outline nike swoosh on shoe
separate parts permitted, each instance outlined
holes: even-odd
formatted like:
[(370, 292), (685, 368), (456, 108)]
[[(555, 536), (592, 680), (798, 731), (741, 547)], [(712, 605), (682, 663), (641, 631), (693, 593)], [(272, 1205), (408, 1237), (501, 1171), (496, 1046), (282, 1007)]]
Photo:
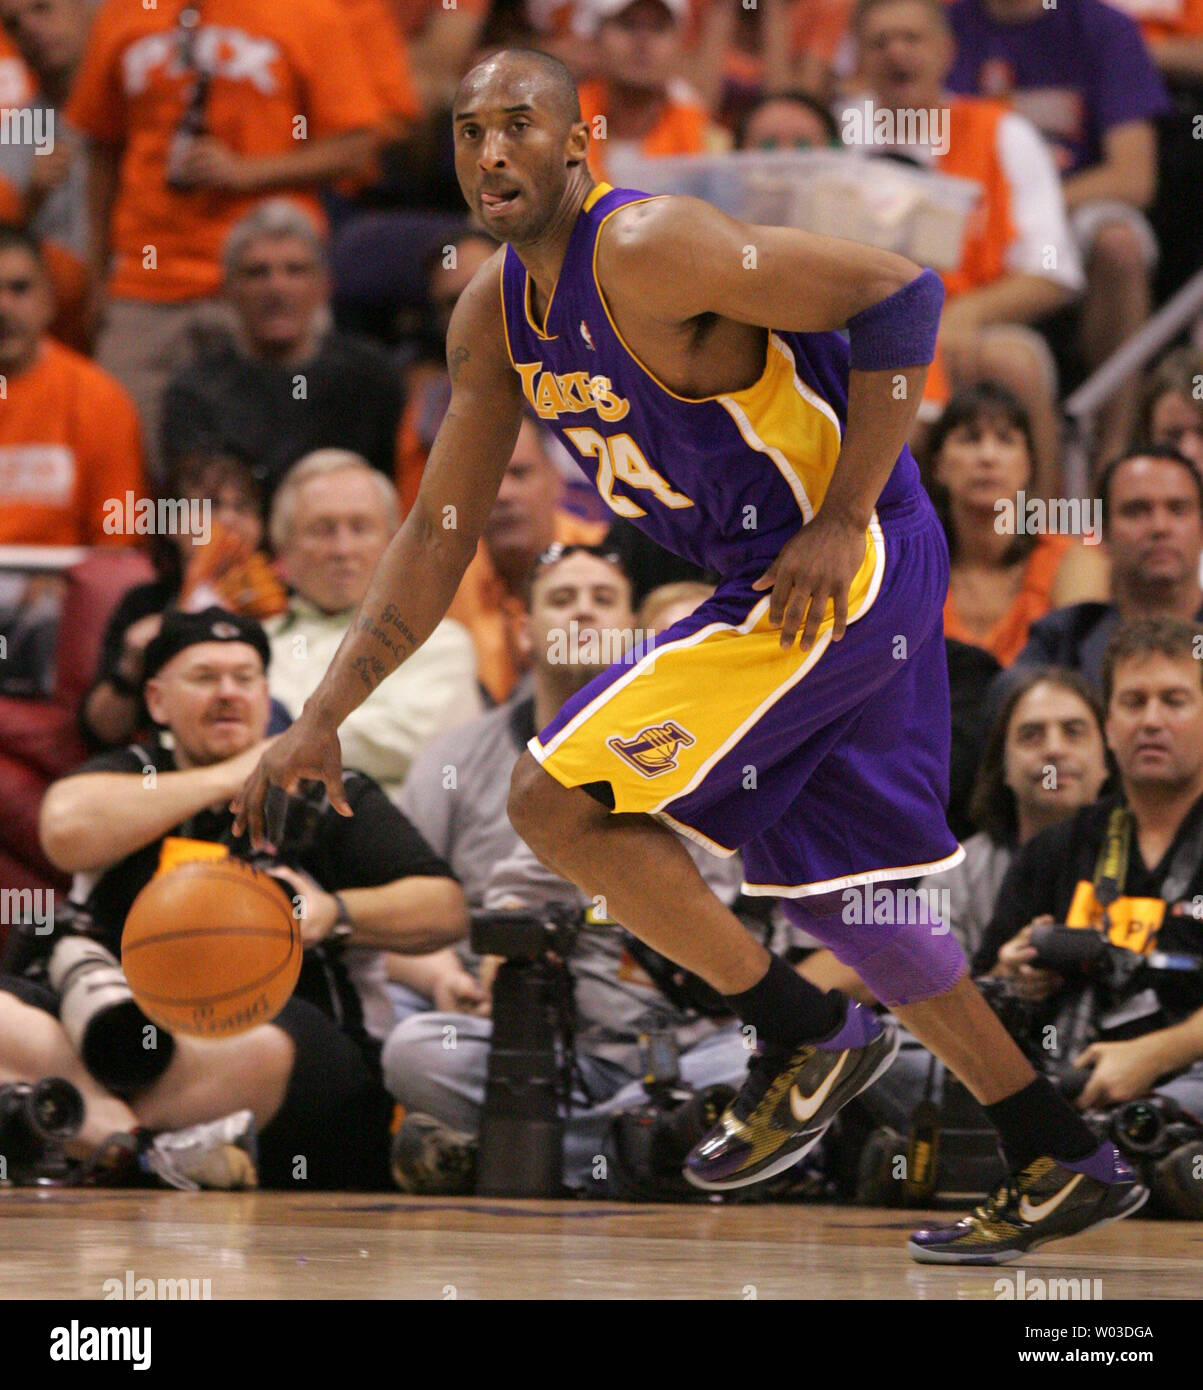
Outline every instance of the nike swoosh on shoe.
[(791, 1112), (796, 1122), (804, 1124), (811, 1120), (825, 1102), (841, 1072), (849, 1054), (845, 1049), (836, 1065), (826, 1078), (818, 1090), (808, 1097), (801, 1097), (796, 1084), (791, 1087), (789, 1096)]
[(1062, 1189), (1044, 1202), (1033, 1205), (1025, 1194), (1020, 1200), (1018, 1210), (1020, 1217), (1026, 1222), (1034, 1224), (1050, 1216), (1072, 1193), (1083, 1179), (1083, 1174), (1079, 1173)]

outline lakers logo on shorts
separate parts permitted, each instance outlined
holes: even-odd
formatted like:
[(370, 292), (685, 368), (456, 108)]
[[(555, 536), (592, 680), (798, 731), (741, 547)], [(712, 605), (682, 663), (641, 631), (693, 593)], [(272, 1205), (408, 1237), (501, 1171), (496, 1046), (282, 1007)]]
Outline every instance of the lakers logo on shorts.
[(607, 740), (607, 745), (631, 764), (642, 775), (649, 778), (676, 769), (679, 749), (693, 745), (696, 739), (676, 723), (671, 721), (644, 729), (631, 739), (612, 737)]

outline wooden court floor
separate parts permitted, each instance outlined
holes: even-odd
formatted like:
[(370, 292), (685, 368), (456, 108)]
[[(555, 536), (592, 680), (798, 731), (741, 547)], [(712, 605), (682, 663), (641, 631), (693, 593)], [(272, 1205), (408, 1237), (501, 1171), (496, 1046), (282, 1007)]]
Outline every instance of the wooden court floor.
[[(326, 1194), (25, 1191), (0, 1191), (0, 1300), (54, 1298), (103, 1299), (106, 1279), (207, 1279), (213, 1300), (278, 1299), (807, 1299), (991, 1300), (1003, 1269), (929, 1268), (910, 1262), (903, 1247), (915, 1213), (816, 1206), (655, 1206)], [(1197, 1299), (1203, 1292), (1203, 1224), (1127, 1221), (1034, 1254), (1022, 1262), (1027, 1277), (1099, 1279), (1102, 1299)]]

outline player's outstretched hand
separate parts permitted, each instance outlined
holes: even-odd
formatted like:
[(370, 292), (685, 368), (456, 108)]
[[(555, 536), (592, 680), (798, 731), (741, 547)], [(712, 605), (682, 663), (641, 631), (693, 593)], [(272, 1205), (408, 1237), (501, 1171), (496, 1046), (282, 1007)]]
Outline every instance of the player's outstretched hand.
[(347, 817), (353, 814), (343, 787), (341, 750), (336, 727), (303, 710), (298, 720), (267, 749), (231, 805), (235, 818), (233, 828), (235, 836), (248, 828), (253, 847), (260, 848), (267, 844), (265, 832), (265, 804), (270, 786), (275, 785), (292, 795), (302, 780), (310, 779), (323, 782), (334, 810)]
[(752, 585), (757, 591), (772, 588), (770, 623), (781, 628), (781, 648), (790, 649), (805, 618), (800, 648), (803, 652), (813, 646), (829, 600), (835, 613), (831, 640), (840, 641), (845, 631), (849, 591), (864, 558), (866, 543), (864, 526), (821, 511), (785, 545), (773, 565)]

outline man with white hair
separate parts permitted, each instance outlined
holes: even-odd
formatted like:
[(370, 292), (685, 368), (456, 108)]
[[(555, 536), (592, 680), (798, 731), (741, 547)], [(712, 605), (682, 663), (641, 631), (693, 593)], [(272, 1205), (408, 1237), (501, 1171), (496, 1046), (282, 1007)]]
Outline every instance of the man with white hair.
[[(365, 594), (372, 573), (399, 524), (399, 507), (394, 485), (359, 456), (346, 450), (322, 449), (302, 458), (283, 479), (272, 504), (270, 536), (293, 590), (287, 612), (267, 624), (272, 647), (271, 692), (295, 717), (324, 674)], [(414, 756), (433, 736), (475, 717), (482, 711), (473, 644), (464, 626), (445, 619), (397, 678), (380, 686), (343, 728), (346, 763), (367, 772), (394, 798)]]
[(162, 454), (168, 466), (195, 454), (234, 454), (249, 463), (268, 496), (292, 463), (313, 450), (334, 447), (354, 451), (391, 478), (395, 470), (402, 404), (400, 377), (387, 353), (376, 344), (333, 329), (325, 241), (311, 215), (288, 199), (277, 199), (260, 204), (233, 228), (223, 248), (224, 292), (236, 322), (236, 335), (209, 348), (170, 382), (163, 401)]

